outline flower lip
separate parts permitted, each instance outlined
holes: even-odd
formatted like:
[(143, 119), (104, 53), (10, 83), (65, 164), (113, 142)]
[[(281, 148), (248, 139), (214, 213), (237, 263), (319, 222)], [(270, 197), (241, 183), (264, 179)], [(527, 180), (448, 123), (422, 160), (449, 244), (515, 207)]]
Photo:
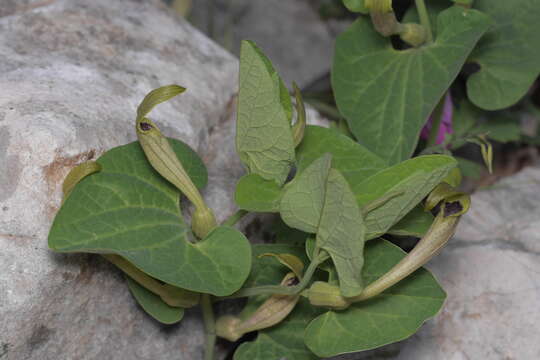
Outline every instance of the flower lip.
[(150, 131), (153, 127), (152, 125), (146, 122), (141, 122), (140, 125), (140, 129), (143, 131)]
[(447, 217), (460, 212), (464, 209), (463, 208), (462, 204), (458, 201), (452, 201), (454, 202), (445, 203), (444, 208), (444, 216)]

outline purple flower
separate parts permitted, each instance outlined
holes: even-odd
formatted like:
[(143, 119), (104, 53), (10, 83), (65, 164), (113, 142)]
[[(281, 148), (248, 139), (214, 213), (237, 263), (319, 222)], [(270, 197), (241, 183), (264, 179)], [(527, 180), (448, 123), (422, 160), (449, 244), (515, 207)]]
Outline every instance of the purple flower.
[[(449, 92), (448, 92), (445, 98), (441, 121), (438, 132), (436, 140), (436, 144), (440, 144), (444, 142), (446, 134), (450, 134), (453, 132), (452, 127), (453, 108), (453, 104), (451, 96)], [(432, 114), (423, 128), (420, 136), (424, 139), (428, 139), (430, 134), (433, 122), (433, 114)]]

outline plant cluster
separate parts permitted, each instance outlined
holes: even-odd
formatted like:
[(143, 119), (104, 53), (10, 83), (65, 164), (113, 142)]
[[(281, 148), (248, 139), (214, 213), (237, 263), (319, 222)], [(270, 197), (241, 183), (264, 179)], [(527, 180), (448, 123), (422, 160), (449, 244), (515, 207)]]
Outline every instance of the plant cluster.
[[(416, 146), (416, 152), (423, 154), (438, 153), (451, 154), (468, 143), (474, 143), (480, 146), (484, 160), (490, 171), (492, 158), (490, 142), (516, 142), (535, 145), (540, 143), (540, 130), (523, 132), (520, 121), (524, 113), (539, 114), (538, 103), (534, 104), (530, 90), (540, 73), (540, 51), (536, 35), (540, 30), (540, 9), (536, 0), (450, 0), (414, 1), (415, 6), (405, 7), (403, 2), (399, 3), (399, 15), (394, 12), (391, 0), (342, 0), (346, 7), (359, 15), (355, 22), (337, 38), (332, 74), (332, 87), (339, 112), (346, 120), (354, 137), (377, 154), (389, 154), (403, 160)], [(456, 155), (461, 170), (466, 176), (477, 177), (480, 171), (476, 163)], [(430, 113), (432, 117), (422, 133), (422, 138), (417, 147), (416, 135)], [(384, 134), (384, 140), (379, 140), (380, 134)]]
[[(135, 125), (138, 141), (109, 150), (96, 161), (82, 164), (71, 170), (64, 183), (64, 200), (49, 233), (49, 248), (61, 252), (99, 253), (125, 273), (129, 289), (142, 308), (155, 319), (167, 325), (181, 321), (185, 308), (201, 305), (206, 331), (205, 359), (213, 359), (216, 336), (235, 342), (248, 332), (259, 331), (255, 341), (243, 342), (235, 352), (234, 359), (313, 359), (366, 350), (407, 338), (441, 309), (447, 294), (424, 266), (452, 236), (461, 216), (469, 207), (469, 197), (455, 189), (462, 179), (453, 156), (432, 153), (413, 157), (426, 118), (433, 116), (429, 138), (436, 146), (447, 90), (486, 31), (493, 31), (491, 17), (461, 1), (437, 14), (437, 28), (431, 29), (429, 17), (436, 16), (417, 0), (420, 24), (397, 22), (389, 1), (345, 1), (350, 8), (369, 12), (370, 18), (362, 16), (337, 40), (333, 82), (337, 104), (353, 133), (349, 136), (330, 128), (306, 125), (306, 114), (301, 93), (294, 84), (294, 105), (286, 86), (262, 51), (252, 42), (244, 41), (241, 46), (236, 149), (248, 173), (237, 182), (235, 200), (239, 210), (221, 225), (199, 192), (207, 183), (207, 170), (198, 155), (183, 142), (165, 137), (147, 114), (158, 104), (167, 101), (186, 90), (178, 85), (163, 86), (149, 93), (138, 107)], [(490, 67), (487, 44), (485, 50), (474, 50), (485, 68), (469, 80), (469, 98), (478, 105), (502, 107), (523, 93), (492, 82), (507, 80), (499, 66)], [(272, 244), (253, 244), (233, 225), (249, 212), (276, 213), (286, 226)], [(248, 298), (242, 313), (214, 318), (213, 302), (242, 297)], [(388, 240), (390, 236), (413, 236), (422, 238), (408, 254)], [(396, 51), (389, 37), (396, 34), (409, 46)], [(482, 89), (488, 87), (506, 93), (488, 99)], [(192, 206), (190, 221), (184, 219), (185, 204), (182, 194)], [(489, 146), (482, 143), (489, 160)], [(438, 149), (447, 149), (442, 141)]]

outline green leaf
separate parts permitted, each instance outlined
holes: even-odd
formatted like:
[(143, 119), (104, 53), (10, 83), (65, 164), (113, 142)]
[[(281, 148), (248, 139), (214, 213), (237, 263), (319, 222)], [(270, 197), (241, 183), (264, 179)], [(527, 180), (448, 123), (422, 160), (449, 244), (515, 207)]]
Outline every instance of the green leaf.
[[(219, 296), (226, 296), (239, 289), (249, 273), (251, 248), (246, 238), (237, 230), (227, 227), (219, 227), (212, 231), (205, 240), (195, 243), (190, 243), (191, 231), (185, 223), (179, 206), (180, 192), (154, 170), (148, 162), (138, 142), (111, 149), (97, 160), (102, 168), (101, 172), (84, 178), (73, 190), (56, 216), (49, 234), (49, 245), (53, 250), (64, 252), (110, 253), (120, 255), (146, 273), (162, 281), (189, 290), (209, 293)], [(171, 139), (173, 149), (196, 185), (201, 186), (206, 183), (206, 170), (198, 157), (187, 145)]]
[(332, 82), (338, 108), (347, 120), (352, 131), (360, 143), (391, 164), (397, 163), (410, 157), (415, 149), (420, 131), (438, 102), (459, 72), (467, 57), (480, 37), (487, 29), (490, 23), (490, 18), (480, 12), (459, 7), (453, 7), (439, 14), (437, 25), (438, 35), (434, 42), (420, 47), (399, 51), (393, 49), (390, 39), (382, 36), (375, 31), (369, 19), (362, 17), (355, 21), (352, 26), (338, 37), (332, 72)]
[(477, 122), (482, 116), (482, 111), (467, 100), (463, 100), (457, 103), (453, 113), (452, 124), (453, 131), (452, 138), (461, 138), (476, 134), (473, 130)]
[(281, 218), (290, 227), (310, 233), (316, 233), (318, 228), (325, 197), (326, 184), (331, 164), (331, 156), (327, 154), (315, 161), (289, 183), (284, 188), (284, 192), (281, 200), (280, 207)]
[(414, 208), (397, 223), (391, 227), (388, 231), (389, 234), (400, 236), (410, 236), (421, 237), (427, 232), (434, 220), (434, 218), (432, 214), (423, 210), (422, 206), (417, 206)]
[(353, 12), (357, 12), (361, 13), (366, 14), (369, 12), (365, 4), (365, 0), (343, 0), (345, 7), (349, 10)]
[(279, 186), (284, 183), (294, 161), (294, 146), (290, 120), (287, 112), (288, 105), (283, 102), (284, 86), (269, 61), (253, 42), (243, 41), (241, 46), (240, 61), (240, 71), (236, 145), (241, 161), (245, 164), (250, 173), (255, 173), (267, 180), (274, 180)]
[(345, 178), (335, 169), (330, 169), (331, 163), (331, 155), (327, 154), (314, 161), (289, 184), (285, 186), (280, 208), (281, 216), (285, 223), (291, 227), (310, 233), (317, 233), (317, 246), (326, 251), (330, 255), (339, 275), (341, 291), (347, 296), (357, 296), (363, 289), (360, 276), (363, 258), (364, 228), (360, 211), (355, 201), (354, 195)]
[(145, 311), (145, 312), (158, 321), (164, 324), (173, 324), (179, 322), (183, 317), (184, 313), (184, 309), (179, 307), (172, 307), (168, 305), (157, 295), (156, 295), (137, 283), (137, 282), (126, 276), (128, 286), (130, 291), (136, 300)]
[(514, 119), (508, 116), (500, 115), (501, 116), (492, 117), (483, 122), (476, 127), (475, 130), (476, 133), (482, 133), (486, 134), (488, 138), (497, 141), (501, 142), (505, 142), (518, 141), (521, 136), (521, 129), (520, 124), (516, 121), (520, 119)]
[(331, 257), (338, 274), (341, 294), (346, 297), (351, 297), (359, 295), (363, 289), (361, 270), (364, 262), (363, 255), (365, 229), (362, 219), (362, 215), (356, 201), (353, 193), (344, 177), (336, 169), (330, 169), (326, 186), (326, 194), (316, 238), (316, 245), (327, 252)]
[(257, 174), (249, 174), (242, 177), (237, 184), (235, 196), (235, 200), (239, 208), (250, 211), (257, 212), (278, 212), (282, 193), (282, 189), (272, 180), (266, 180)]
[(540, 31), (540, 7), (537, 0), (475, 0), (474, 7), (486, 13), (495, 20), (491, 28), (480, 41), (468, 61), (480, 64), (480, 70), (470, 76), (467, 82), (467, 88), (468, 96), (474, 104), (484, 109), (491, 110), (501, 109), (514, 104), (524, 96), (540, 72), (540, 46), (538, 46), (538, 35)]
[(365, 206), (376, 200), (392, 194), (401, 194), (393, 197), (377, 208), (367, 213), (364, 218), (366, 226), (366, 240), (375, 238), (385, 233), (408, 213), (437, 185), (442, 181), (457, 164), (456, 160), (449, 156), (443, 155), (425, 155), (408, 160), (381, 171), (360, 183), (353, 185), (353, 191), (360, 206)]
[(482, 171), (483, 167), (479, 164), (468, 159), (463, 158), (459, 157), (456, 157), (457, 162), (458, 160), (458, 165), (460, 170), (465, 177), (468, 177), (474, 179), (479, 179), (481, 176)]
[(334, 130), (317, 126), (307, 126), (302, 143), (297, 149), (297, 166), (299, 173), (305, 169), (315, 160), (319, 158), (326, 153), (332, 154), (332, 168), (339, 170), (351, 185), (360, 182), (382, 169), (386, 167), (386, 163), (380, 158), (367, 149), (350, 138)]
[(270, 235), (274, 238), (276, 243), (280, 243), (285, 244), (301, 246), (303, 247), (306, 240), (310, 235), (306, 233), (296, 229), (290, 227), (286, 225), (280, 217), (276, 217), (271, 224), (271, 230)]
[[(321, 357), (328, 357), (344, 353), (368, 350), (387, 344), (405, 339), (415, 333), (424, 322), (438, 313), (444, 302), (446, 295), (434, 277), (425, 269), (419, 269), (407, 278), (376, 297), (367, 301), (354, 303), (346, 311), (329, 311), (313, 320), (305, 330), (305, 340), (308, 348)], [(406, 255), (400, 248), (383, 239), (366, 244), (365, 252), (365, 263), (362, 275), (367, 285), (371, 283), (389, 270)]]

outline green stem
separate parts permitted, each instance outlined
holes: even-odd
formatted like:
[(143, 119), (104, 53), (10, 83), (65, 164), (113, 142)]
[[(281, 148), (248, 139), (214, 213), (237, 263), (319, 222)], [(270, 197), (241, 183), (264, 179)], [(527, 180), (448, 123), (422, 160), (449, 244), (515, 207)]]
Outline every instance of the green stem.
[(429, 15), (426, 8), (424, 0), (415, 0), (416, 7), (419, 15), (421, 25), (423, 26), (426, 32), (426, 42), (430, 43), (433, 39), (432, 31), (429, 18)]
[(232, 226), (234, 225), (246, 215), (249, 213), (248, 211), (240, 209), (241, 210), (238, 210), (232, 215), (228, 218), (221, 224), (224, 226)]
[(294, 295), (298, 294), (304, 290), (310, 282), (312, 277), (318, 266), (328, 258), (328, 254), (324, 252), (313, 257), (314, 258), (306, 270), (302, 279), (297, 285), (289, 287), (278, 285), (267, 285), (242, 289), (231, 295), (224, 297), (228, 299), (254, 296), (261, 295)]
[(435, 108), (432, 114), (432, 126), (428, 138), (426, 145), (426, 148), (428, 148), (436, 145), (436, 143), (440, 127), (442, 121), (442, 117), (444, 108), (444, 104), (446, 99), (446, 93), (445, 93)]
[(201, 306), (205, 328), (206, 336), (205, 346), (204, 351), (204, 360), (215, 360), (215, 355), (214, 357), (216, 339), (215, 322), (214, 314), (212, 306), (212, 301), (209, 294), (203, 294), (201, 297)]

